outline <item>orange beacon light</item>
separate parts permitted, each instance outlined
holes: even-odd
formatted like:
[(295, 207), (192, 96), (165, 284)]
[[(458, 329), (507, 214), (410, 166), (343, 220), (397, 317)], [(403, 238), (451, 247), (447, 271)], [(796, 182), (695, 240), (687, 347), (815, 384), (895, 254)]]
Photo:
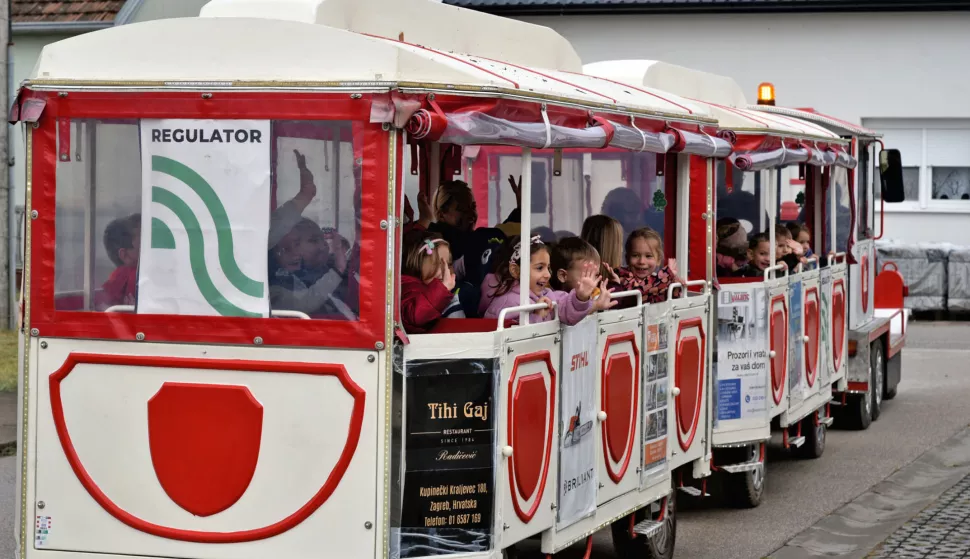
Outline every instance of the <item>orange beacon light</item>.
[(775, 88), (773, 84), (768, 82), (763, 82), (758, 86), (757, 105), (766, 105), (775, 106)]

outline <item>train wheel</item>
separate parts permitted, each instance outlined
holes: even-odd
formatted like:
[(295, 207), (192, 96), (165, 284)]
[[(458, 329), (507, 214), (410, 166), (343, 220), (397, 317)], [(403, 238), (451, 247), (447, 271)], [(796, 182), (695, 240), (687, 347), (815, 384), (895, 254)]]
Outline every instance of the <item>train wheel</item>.
[(827, 432), (826, 426), (821, 422), (815, 423), (819, 412), (816, 412), (803, 419), (801, 430), (805, 437), (805, 442), (799, 447), (793, 449), (793, 453), (797, 458), (804, 459), (816, 459), (822, 456), (824, 452)]
[(881, 407), (883, 399), (885, 375), (885, 369), (883, 348), (883, 344), (882, 340), (876, 340), (871, 345), (870, 364), (871, 376), (869, 392), (872, 398), (872, 409), (871, 413), (872, 421), (877, 420), (881, 413)]
[[(611, 525), (614, 548), (617, 556), (621, 559), (672, 559), (674, 554), (676, 534), (676, 502), (677, 490), (675, 486), (667, 498), (662, 527), (652, 536), (648, 538), (639, 535), (634, 538), (630, 538), (630, 516), (625, 516)], [(649, 513), (656, 519), (659, 514), (650, 512), (649, 507), (645, 507), (633, 513), (637, 522), (641, 522)]]
[[(736, 508), (756, 508), (762, 503), (765, 487), (765, 463), (763, 459), (758, 468), (747, 472), (731, 474), (723, 473), (722, 483), (729, 504)], [(748, 448), (747, 455), (747, 460), (754, 460), (760, 458), (760, 445), (753, 445)]]

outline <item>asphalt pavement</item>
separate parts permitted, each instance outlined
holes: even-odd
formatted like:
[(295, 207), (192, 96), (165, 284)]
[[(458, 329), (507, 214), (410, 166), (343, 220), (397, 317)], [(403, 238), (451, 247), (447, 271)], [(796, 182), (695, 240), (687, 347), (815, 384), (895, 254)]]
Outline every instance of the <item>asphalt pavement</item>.
[[(903, 379), (897, 398), (885, 404), (881, 418), (865, 432), (830, 430), (824, 455), (819, 460), (805, 461), (792, 459), (776, 445), (769, 454), (766, 494), (763, 504), (755, 509), (739, 511), (701, 503), (680, 513), (675, 557), (679, 559), (756, 559), (768, 556), (833, 512), (870, 491), (876, 485), (966, 428), (970, 419), (967, 406), (970, 397), (970, 323), (911, 323), (903, 365)], [(16, 458), (0, 458), (0, 557), (13, 557), (13, 540)], [(614, 559), (608, 532), (595, 536), (593, 559)], [(578, 545), (556, 556), (565, 559), (582, 558), (584, 547)], [(521, 557), (540, 557), (537, 547), (527, 547)]]

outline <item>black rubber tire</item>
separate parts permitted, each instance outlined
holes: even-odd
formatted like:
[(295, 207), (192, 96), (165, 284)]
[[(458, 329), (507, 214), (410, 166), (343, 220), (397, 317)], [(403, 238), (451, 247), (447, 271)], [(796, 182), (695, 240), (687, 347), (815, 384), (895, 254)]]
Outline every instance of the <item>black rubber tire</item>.
[(821, 457), (824, 452), (827, 436), (827, 427), (823, 424), (815, 425), (816, 412), (803, 419), (801, 423), (801, 433), (805, 438), (805, 442), (799, 447), (792, 449), (792, 455), (799, 459), (816, 459)]
[(877, 339), (870, 344), (870, 369), (871, 373), (869, 394), (872, 399), (871, 415), (872, 421), (878, 420), (881, 414), (881, 410), (885, 383), (885, 365), (883, 343), (882, 339)]
[[(720, 472), (720, 483), (729, 506), (740, 509), (749, 509), (759, 507), (764, 497), (766, 474), (766, 465), (763, 461), (760, 473), (754, 471), (732, 474), (725, 472)], [(760, 447), (754, 446), (748, 452), (760, 453)], [(746, 461), (754, 456), (745, 454), (739, 459)]]
[[(641, 536), (631, 539), (629, 535), (629, 516), (624, 517), (611, 524), (612, 537), (616, 556), (620, 559), (673, 559), (676, 539), (676, 506), (677, 490), (674, 486), (668, 499), (665, 526), (658, 534), (650, 538)], [(637, 522), (643, 520), (649, 512), (649, 507), (644, 507), (634, 513)]]

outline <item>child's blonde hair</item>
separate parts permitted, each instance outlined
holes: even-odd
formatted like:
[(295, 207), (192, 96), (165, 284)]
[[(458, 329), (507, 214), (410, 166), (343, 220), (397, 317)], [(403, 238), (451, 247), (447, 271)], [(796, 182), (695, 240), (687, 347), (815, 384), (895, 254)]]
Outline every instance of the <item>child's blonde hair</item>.
[(463, 217), (463, 224), (469, 228), (474, 227), (477, 217), (477, 205), (472, 191), (464, 181), (458, 180), (451, 180), (441, 184), (436, 191), (432, 205), (435, 221), (442, 221), (444, 214), (451, 209), (458, 211)]
[(450, 246), (439, 234), (426, 231), (415, 230), (405, 235), (402, 241), (403, 251), (401, 270), (402, 275), (414, 277), (424, 280), (423, 271), (425, 263), (431, 260), (436, 271), (442, 266), (442, 261), (436, 250), (438, 246)]
[(594, 215), (586, 219), (582, 228), (581, 237), (593, 246), (598, 252), (602, 263), (610, 266), (615, 269), (622, 267), (623, 229), (619, 221), (606, 215)]
[(664, 264), (664, 258), (663, 241), (659, 234), (651, 228), (645, 227), (633, 231), (626, 240), (625, 249), (627, 256), (632, 252), (632, 246), (635, 239), (642, 239), (648, 242), (653, 240), (657, 246), (655, 255), (658, 261), (658, 265), (662, 267)]

